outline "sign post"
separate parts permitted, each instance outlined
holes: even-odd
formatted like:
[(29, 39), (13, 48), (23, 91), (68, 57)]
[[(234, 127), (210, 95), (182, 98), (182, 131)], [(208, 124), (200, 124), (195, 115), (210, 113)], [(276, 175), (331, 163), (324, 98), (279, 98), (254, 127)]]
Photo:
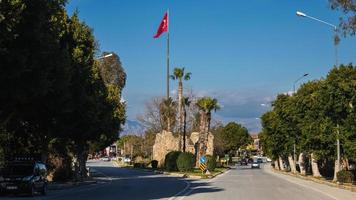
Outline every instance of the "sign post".
[(202, 156), (201, 156), (200, 160), (200, 164), (199, 168), (200, 168), (203, 174), (205, 173), (203, 172), (205, 172), (207, 168), (206, 161), (206, 156), (204, 155)]

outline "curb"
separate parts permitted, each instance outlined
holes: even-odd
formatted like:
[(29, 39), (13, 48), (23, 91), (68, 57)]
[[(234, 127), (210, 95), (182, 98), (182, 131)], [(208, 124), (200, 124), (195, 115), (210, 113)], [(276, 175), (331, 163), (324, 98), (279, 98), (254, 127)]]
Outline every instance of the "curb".
[(287, 172), (279, 171), (273, 168), (272, 167), (272, 172), (286, 175), (294, 177), (305, 180), (312, 181), (316, 183), (317, 183), (330, 186), (333, 187), (346, 190), (353, 192), (356, 192), (356, 184), (355, 186), (349, 185), (337, 184), (339, 183), (333, 183), (328, 181), (322, 180), (316, 178), (305, 176), (300, 175), (298, 174), (294, 174)]
[(48, 189), (51, 190), (59, 190), (66, 189), (70, 188), (83, 186), (95, 184), (98, 182), (96, 181), (87, 181), (83, 182), (76, 182), (60, 183), (51, 183), (48, 185)]
[[(200, 179), (212, 179), (219, 175), (220, 175), (226, 172), (232, 168), (228, 168), (224, 171), (223, 172), (219, 172), (213, 175), (206, 175), (206, 177), (199, 176), (193, 175), (183, 174), (185, 173), (168, 172), (160, 170), (148, 169), (134, 168), (130, 168), (131, 170), (135, 170), (143, 172), (150, 172), (156, 174), (161, 174), (171, 176), (179, 177), (183, 178)], [(116, 167), (121, 167), (115, 162), (113, 162)]]
[(230, 168), (229, 168), (222, 172), (219, 172), (213, 175), (206, 175), (206, 177), (199, 176), (193, 175), (184, 174), (180, 173), (170, 172), (163, 172), (163, 174), (168, 175), (180, 177), (184, 178), (199, 179), (212, 179), (230, 170)]

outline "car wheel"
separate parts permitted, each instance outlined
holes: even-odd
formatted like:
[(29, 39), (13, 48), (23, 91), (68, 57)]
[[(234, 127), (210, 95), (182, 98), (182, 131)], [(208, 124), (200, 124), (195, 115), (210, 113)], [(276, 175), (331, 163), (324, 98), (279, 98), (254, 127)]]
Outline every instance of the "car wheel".
[(29, 195), (32, 197), (35, 196), (36, 190), (34, 185), (31, 185), (30, 191)]
[(47, 185), (45, 182), (41, 191), (42, 196), (43, 195), (46, 195), (47, 193)]

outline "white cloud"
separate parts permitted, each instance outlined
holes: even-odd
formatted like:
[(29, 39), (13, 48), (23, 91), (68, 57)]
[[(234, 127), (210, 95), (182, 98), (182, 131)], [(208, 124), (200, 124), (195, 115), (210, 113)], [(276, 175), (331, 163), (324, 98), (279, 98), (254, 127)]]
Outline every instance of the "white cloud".
[(222, 108), (213, 116), (218, 120), (227, 123), (231, 121), (234, 121), (239, 123), (246, 127), (249, 131), (253, 133), (261, 131), (261, 125), (259, 117), (264, 113), (270, 109), (270, 104), (275, 98), (275, 96), (266, 94), (262, 91), (210, 91), (212, 92), (205, 91), (200, 91), (196, 93), (202, 96), (210, 96), (217, 99)]

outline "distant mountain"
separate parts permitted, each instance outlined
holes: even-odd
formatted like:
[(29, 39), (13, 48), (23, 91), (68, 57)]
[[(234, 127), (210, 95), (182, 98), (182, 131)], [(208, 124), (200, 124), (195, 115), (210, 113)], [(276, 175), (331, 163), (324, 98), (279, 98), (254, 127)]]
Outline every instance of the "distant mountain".
[(119, 134), (122, 135), (143, 135), (145, 131), (145, 127), (138, 122), (139, 121), (130, 120), (126, 120), (126, 122), (123, 128), (123, 131)]

